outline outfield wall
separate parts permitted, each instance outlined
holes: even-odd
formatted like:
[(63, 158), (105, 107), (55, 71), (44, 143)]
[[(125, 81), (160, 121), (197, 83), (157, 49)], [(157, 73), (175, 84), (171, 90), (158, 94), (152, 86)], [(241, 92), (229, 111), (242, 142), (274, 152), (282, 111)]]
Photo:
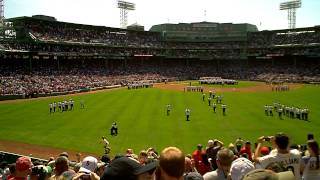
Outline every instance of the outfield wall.
[(33, 155), (24, 155), (18, 154), (2, 151), (0, 151), (0, 162), (3, 162), (4, 161), (8, 163), (8, 164), (15, 163), (18, 158), (22, 156), (28, 156), (31, 158), (32, 162), (36, 161), (40, 161), (44, 163), (45, 163), (49, 162), (47, 160), (33, 157), (31, 157)]

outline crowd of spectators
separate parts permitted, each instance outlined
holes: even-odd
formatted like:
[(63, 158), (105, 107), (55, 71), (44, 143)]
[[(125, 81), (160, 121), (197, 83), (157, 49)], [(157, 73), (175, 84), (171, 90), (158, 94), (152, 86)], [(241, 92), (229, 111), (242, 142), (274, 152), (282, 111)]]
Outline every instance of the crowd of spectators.
[[(47, 41), (62, 42), (95, 44), (96, 43), (111, 46), (134, 47), (170, 48), (173, 49), (241, 49), (246, 47), (246, 42), (227, 42), (205, 43), (194, 43), (186, 42), (182, 43), (176, 42), (162, 42), (160, 33), (141, 32), (130, 31), (119, 29), (104, 27), (85, 26), (60, 23), (54, 23), (43, 21), (35, 21), (25, 24), (27, 31), (31, 33), (34, 38), (41, 41)], [(280, 31), (265, 31), (248, 33), (248, 47), (267, 47), (281, 45), (307, 45), (319, 43), (320, 32), (318, 28), (308, 28), (304, 29), (299, 29), (295, 31), (284, 30)]]
[(16, 71), (8, 71), (0, 75), (0, 95), (19, 95), (42, 94), (50, 94), (60, 92), (70, 92), (78, 90), (92, 89), (97, 88), (111, 86), (116, 85), (120, 85), (124, 86), (128, 84), (135, 82), (144, 80), (161, 81), (163, 77), (158, 74), (148, 73), (139, 74), (133, 73), (125, 73), (119, 72), (119, 74), (115, 71), (110, 73), (95, 69), (83, 69), (74, 68), (57, 71), (35, 71), (30, 74), (28, 73), (21, 73), (21, 70), (17, 69)]
[(91, 45), (96, 44), (119, 47), (130, 47), (141, 48), (145, 47), (150, 48), (157, 48), (180, 49), (240, 49), (245, 47), (246, 42), (233, 42), (197, 43), (186, 42), (182, 43), (172, 42), (163, 42), (160, 32), (149, 32), (129, 31), (121, 29), (112, 28), (104, 27), (98, 27), (82, 25), (77, 25), (61, 23), (50, 22), (44, 21), (32, 21), (25, 24), (26, 30), (33, 39), (45, 42), (75, 43), (79, 43)]
[(288, 30), (274, 31), (265, 31), (248, 33), (248, 47), (251, 48), (259, 48), (277, 46), (281, 46), (285, 45), (289, 46), (291, 45), (293, 46), (298, 45), (309, 46), (313, 45), (318, 44), (320, 43), (320, 32), (319, 28), (307, 28), (305, 29)]
[(120, 29), (104, 27), (98, 27), (82, 25), (77, 25), (65, 23), (60, 23), (44, 21), (35, 21), (33, 22), (29, 22), (25, 24), (27, 30), (34, 39), (46, 42), (56, 42), (71, 43), (96, 44), (101, 44), (109, 46), (141, 47), (161, 47), (160, 34), (156, 33), (148, 33), (136, 31), (129, 31)]
[[(150, 61), (159, 57), (164, 58), (164, 65), (154, 64), (148, 64), (140, 66), (128, 64), (126, 68), (115, 67), (107, 70), (101, 66), (96, 65), (82, 68), (76, 66), (61, 66), (61, 68), (51, 68), (55, 62), (38, 69), (27, 72), (19, 67), (19, 63), (13, 68), (9, 69), (4, 65), (0, 67), (0, 95), (46, 94), (96, 88), (115, 85), (126, 85), (138, 81), (151, 80), (157, 82), (165, 80), (178, 80), (195, 79), (206, 76), (214, 76), (238, 80), (254, 80), (272, 82), (320, 82), (320, 70), (318, 61), (311, 60), (306, 63), (302, 60), (296, 63), (286, 61), (286, 55), (302, 56), (307, 55), (316, 55), (319, 51), (318, 45), (320, 37), (319, 28), (309, 28), (292, 31), (265, 31), (248, 33), (247, 41), (229, 42), (167, 42), (162, 39), (160, 33), (132, 31), (113, 28), (82, 25), (67, 23), (36, 20), (24, 22), (25, 30), (34, 41), (11, 41), (1, 42), (0, 48), (12, 53), (7, 59), (39, 59), (43, 58), (54, 59), (62, 58), (67, 61), (69, 59), (78, 59), (89, 61), (96, 58), (107, 59), (141, 59), (146, 58)], [(265, 64), (248, 63), (249, 57), (266, 58), (260, 60)], [(286, 63), (278, 64), (268, 63), (268, 61), (276, 62), (282, 57)], [(300, 46), (289, 47), (279, 46), (290, 44), (300, 44)], [(196, 63), (189, 64), (185, 61), (197, 59)], [(180, 62), (171, 63), (171, 59), (180, 59)], [(212, 61), (209, 66), (206, 61)], [(44, 57), (40, 58), (41, 53)]]
[(216, 139), (210, 140), (205, 148), (200, 143), (191, 154), (186, 154), (176, 147), (168, 147), (159, 152), (152, 147), (135, 154), (133, 149), (128, 149), (123, 153), (119, 153), (113, 158), (106, 154), (98, 158), (91, 156), (87, 156), (82, 159), (81, 154), (77, 154), (76, 159), (71, 159), (66, 151), (55, 157), (51, 157), (45, 162), (36, 161), (32, 163), (30, 158), (25, 156), (19, 157), (14, 164), (10, 164), (2, 163), (0, 169), (1, 180), (24, 180), (28, 179), (37, 180), (56, 180), (60, 179), (71, 180), (168, 180), (176, 179), (181, 180), (257, 180), (265, 179), (294, 180), (318, 180), (320, 176), (319, 146), (312, 134), (308, 134), (308, 139), (304, 145), (297, 145), (293, 143), (289, 136), (283, 133), (278, 133), (273, 136), (265, 136), (259, 137), (255, 143), (238, 138), (235, 142), (228, 144)]
[[(2, 45), (7, 49), (11, 51), (27, 51), (59, 54), (68, 55), (72, 54), (76, 56), (91, 55), (116, 56), (127, 56), (131, 57), (139, 55), (159, 56), (163, 56), (171, 58), (194, 58), (225, 59), (239, 59), (241, 56), (241, 49), (223, 48), (203, 48), (199, 45), (198, 48), (191, 48), (182, 44), (181, 48), (167, 47), (163, 46), (159, 48), (152, 48), (146, 47), (142, 48), (132, 47), (109, 47), (105, 46), (73, 45), (63, 45), (40, 43), (35, 44), (31, 43), (11, 43), (3, 43)], [(190, 45), (193, 47), (196, 45)]]
[(240, 59), (247, 56), (259, 56), (264, 57), (268, 56), (301, 55), (311, 55), (315, 52), (319, 52), (319, 38), (320, 34), (318, 29), (306, 31), (289, 32), (265, 31), (252, 33), (248, 33), (248, 37), (247, 41), (229, 42), (168, 42), (161, 39), (160, 34), (148, 32), (138, 32), (98, 27), (76, 26), (61, 26), (50, 24), (32, 23), (26, 25), (26, 31), (30, 32), (29, 36), (32, 36), (35, 41), (32, 43), (28, 42), (10, 43), (2, 43), (3, 49), (43, 52), (75, 53), (79, 55), (84, 54), (98, 54), (123, 56), (146, 55), (188, 58), (227, 59)]
[(50, 59), (48, 64), (38, 64), (36, 59), (32, 71), (29, 71), (21, 62), (10, 66), (4, 63), (0, 68), (0, 95), (20, 95), (41, 94), (50, 94), (58, 92), (70, 92), (79, 90), (100, 88), (102, 87), (118, 85), (123, 86), (137, 82), (143, 81), (162, 82), (167, 80), (171, 81), (188, 80), (193, 79), (197, 80), (201, 77), (211, 76), (212, 77), (222, 77), (227, 79), (242, 80), (254, 80), (270, 82), (320, 82), (319, 69), (306, 68), (304, 67), (294, 69), (292, 68), (285, 68), (281, 65), (277, 66), (259, 65), (252, 64), (252, 67), (244, 66), (235, 61), (230, 61), (230, 63), (221, 64), (219, 69), (214, 64), (210, 64), (192, 61), (189, 65), (179, 62), (179, 60), (168, 62), (169, 63), (158, 64), (154, 61), (145, 62), (143, 65), (133, 61), (128, 62), (125, 67), (116, 63), (109, 68), (98, 65), (97, 61), (85, 62), (85, 65), (77, 64), (75, 60), (65, 60), (66, 64), (61, 64), (59, 70)]

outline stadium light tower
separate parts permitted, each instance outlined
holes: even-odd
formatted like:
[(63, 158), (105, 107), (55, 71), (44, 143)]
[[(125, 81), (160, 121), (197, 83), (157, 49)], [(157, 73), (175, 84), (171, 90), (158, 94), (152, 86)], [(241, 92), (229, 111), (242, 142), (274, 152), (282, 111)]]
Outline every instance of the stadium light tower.
[(131, 10), (135, 10), (135, 4), (133, 3), (128, 2), (120, 0), (118, 2), (118, 7), (120, 10), (120, 27), (122, 28), (126, 28), (128, 21), (128, 11)]
[(4, 19), (4, 0), (0, 0), (0, 17), (1, 25), (3, 23)]
[(301, 7), (301, 0), (292, 0), (294, 1), (289, 1), (281, 3), (280, 4), (280, 10), (288, 10), (288, 28), (290, 29), (294, 29), (296, 26), (296, 9)]

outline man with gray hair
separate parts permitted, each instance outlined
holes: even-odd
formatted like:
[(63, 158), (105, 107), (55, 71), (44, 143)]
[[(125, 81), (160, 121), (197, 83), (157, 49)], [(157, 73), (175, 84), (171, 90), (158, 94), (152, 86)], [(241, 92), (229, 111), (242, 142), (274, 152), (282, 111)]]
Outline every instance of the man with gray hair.
[(234, 159), (234, 153), (230, 150), (225, 148), (218, 151), (216, 161), (218, 168), (214, 171), (206, 173), (203, 177), (204, 177), (204, 180), (227, 180), (229, 175), (230, 169), (232, 162)]

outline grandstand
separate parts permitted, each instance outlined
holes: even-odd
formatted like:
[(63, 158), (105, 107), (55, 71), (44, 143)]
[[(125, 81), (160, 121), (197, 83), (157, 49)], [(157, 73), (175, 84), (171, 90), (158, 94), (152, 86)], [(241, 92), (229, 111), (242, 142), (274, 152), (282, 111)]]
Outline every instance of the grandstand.
[[(16, 38), (2, 38), (1, 43), (1, 76), (1, 80), (6, 83), (1, 85), (1, 96), (16, 95), (24, 97), (49, 95), (56, 93), (76, 91), (115, 85), (125, 85), (136, 81), (147, 80), (153, 80), (157, 82), (161, 82), (167, 79), (176, 80), (199, 79), (199, 77), (214, 76), (238, 80), (280, 81), (295, 82), (319, 82), (320, 28), (316, 27), (269, 31), (257, 31), (256, 26), (248, 24), (221, 24), (208, 22), (185, 24), (166, 24), (153, 26), (150, 31), (128, 30), (108, 27), (77, 24), (57, 21), (54, 17), (40, 16), (30, 17), (20, 17), (8, 19), (15, 31)], [(30, 77), (33, 81), (40, 82), (44, 81), (51, 83), (41, 85), (37, 88), (30, 88)], [(14, 87), (10, 87), (11, 82), (16, 82)], [(190, 37), (182, 41), (181, 37)], [(60, 79), (58, 84), (54, 79)], [(64, 78), (67, 76), (78, 78)]]
[(163, 38), (167, 41), (192, 42), (215, 42), (242, 41), (246, 41), (248, 32), (257, 32), (258, 30), (256, 26), (251, 24), (239, 24), (225, 23), (219, 24), (221, 23), (203, 22), (196, 23), (192, 23), (166, 24), (155, 25), (151, 27), (150, 31), (159, 32), (162, 34)]

